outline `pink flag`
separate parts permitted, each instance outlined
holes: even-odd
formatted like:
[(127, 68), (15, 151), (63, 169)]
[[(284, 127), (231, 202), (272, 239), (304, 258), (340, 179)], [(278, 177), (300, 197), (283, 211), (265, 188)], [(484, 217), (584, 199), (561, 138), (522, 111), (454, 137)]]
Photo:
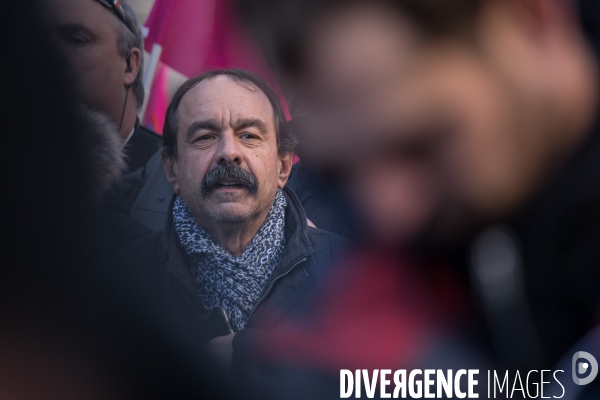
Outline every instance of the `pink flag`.
[[(266, 63), (258, 47), (239, 21), (230, 0), (156, 0), (146, 24), (149, 34), (145, 41), (146, 50), (150, 51), (154, 42), (164, 46), (161, 59), (163, 63), (189, 77), (213, 68), (240, 68), (248, 70), (266, 79), (279, 94), (289, 119), (284, 98), (273, 73)], [(152, 114), (162, 112), (152, 104)], [(165, 105), (162, 118), (149, 116), (150, 119), (164, 120)], [(161, 95), (166, 97), (166, 91)], [(156, 94), (152, 94), (156, 99)]]
[(167, 69), (161, 61), (157, 67), (149, 97), (144, 118), (142, 122), (144, 126), (149, 128), (156, 132), (162, 133), (167, 105), (167, 94), (168, 90), (167, 77)]

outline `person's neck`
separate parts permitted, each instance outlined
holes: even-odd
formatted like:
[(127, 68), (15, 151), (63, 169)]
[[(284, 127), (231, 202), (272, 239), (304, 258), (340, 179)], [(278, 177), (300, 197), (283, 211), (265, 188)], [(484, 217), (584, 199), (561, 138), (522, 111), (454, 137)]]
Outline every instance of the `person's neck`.
[(120, 132), (123, 140), (127, 140), (130, 135), (132, 131), (135, 127), (137, 119), (137, 103), (130, 93), (124, 112)]
[(226, 250), (231, 254), (237, 257), (241, 256), (251, 241), (256, 235), (261, 227), (264, 223), (268, 214), (269, 207), (266, 210), (255, 216), (253, 216), (242, 222), (203, 221), (195, 217), (196, 222), (222, 246)]

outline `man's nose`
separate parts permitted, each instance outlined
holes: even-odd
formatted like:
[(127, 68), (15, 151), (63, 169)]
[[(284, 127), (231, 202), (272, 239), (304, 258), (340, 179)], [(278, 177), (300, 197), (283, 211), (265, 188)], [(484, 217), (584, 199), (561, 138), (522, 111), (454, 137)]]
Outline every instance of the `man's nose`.
[(216, 163), (219, 164), (223, 163), (228, 164), (234, 163), (237, 164), (241, 164), (243, 156), (240, 146), (241, 146), (234, 133), (227, 132), (223, 134), (222, 138), (219, 142), (217, 153), (215, 159)]

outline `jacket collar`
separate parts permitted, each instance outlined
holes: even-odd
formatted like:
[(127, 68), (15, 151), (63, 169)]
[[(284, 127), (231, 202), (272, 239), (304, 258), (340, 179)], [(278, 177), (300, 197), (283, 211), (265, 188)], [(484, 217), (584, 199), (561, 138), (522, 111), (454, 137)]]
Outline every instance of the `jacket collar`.
[[(301, 260), (310, 257), (314, 251), (306, 233), (307, 229), (307, 219), (301, 204), (295, 193), (291, 189), (284, 187), (283, 191), (288, 203), (286, 208), (285, 225), (285, 232), (286, 242), (284, 251), (281, 260), (272, 273), (273, 279), (281, 274), (285, 273), (295, 264)], [(164, 249), (169, 255), (167, 266), (167, 270), (183, 283), (189, 290), (195, 292), (197, 288), (189, 268), (187, 257), (184, 250), (181, 246), (179, 240), (173, 221), (172, 211), (176, 195), (174, 195), (171, 200), (164, 230), (163, 241), (162, 245)]]
[(288, 202), (286, 210), (286, 224), (285, 229), (286, 243), (282, 258), (279, 264), (275, 268), (272, 275), (274, 278), (285, 272), (297, 262), (312, 255), (314, 250), (307, 236), (307, 218), (297, 195), (290, 189), (285, 186), (283, 190)]

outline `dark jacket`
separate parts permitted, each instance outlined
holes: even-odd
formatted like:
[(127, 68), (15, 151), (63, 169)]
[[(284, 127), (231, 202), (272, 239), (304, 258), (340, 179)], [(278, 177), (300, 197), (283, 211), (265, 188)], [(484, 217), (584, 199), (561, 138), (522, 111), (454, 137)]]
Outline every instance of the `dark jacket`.
[(159, 151), (162, 140), (160, 135), (142, 126), (137, 119), (133, 133), (123, 148), (126, 158), (127, 163), (125, 173), (121, 180), (121, 186), (123, 194), (125, 198), (126, 206), (128, 210), (131, 208), (144, 186), (146, 181), (145, 172), (145, 166), (155, 153)]
[[(154, 232), (138, 221), (132, 218), (126, 206), (124, 198), (119, 185), (115, 185), (111, 191), (106, 196), (102, 205), (95, 211), (94, 215), (100, 226), (104, 226), (108, 231), (101, 235), (100, 239), (107, 245), (109, 249), (119, 249), (131, 244), (142, 238), (151, 236)], [(99, 236), (98, 232), (94, 233)]]
[(173, 191), (166, 177), (162, 162), (160, 151), (162, 136), (142, 126), (138, 120), (133, 134), (124, 149), (127, 156), (127, 168), (126, 173), (122, 180), (121, 186), (125, 199), (126, 206), (132, 218), (143, 224), (154, 232), (159, 232), (164, 227), (169, 207), (169, 199), (173, 196)]
[(149, 160), (160, 148), (162, 141), (162, 136), (152, 131), (140, 124), (139, 120), (137, 120), (133, 133), (125, 146), (124, 150), (127, 157), (127, 169), (126, 173), (130, 173), (140, 168), (143, 168)]
[(301, 160), (293, 166), (291, 174), (286, 186), (293, 190), (297, 195), (305, 211), (307, 216), (318, 228), (333, 232), (346, 237), (351, 237), (355, 231), (354, 219), (345, 199), (340, 197), (339, 194), (332, 190), (320, 176), (306, 168)]
[[(204, 308), (197, 293), (197, 287), (191, 274), (186, 254), (182, 248), (175, 230), (171, 212), (169, 212), (164, 232), (159, 233), (128, 246), (124, 251), (121, 258), (128, 276), (138, 289), (142, 287), (149, 291), (144, 297), (154, 304), (156, 311), (170, 319), (172, 328), (178, 330), (181, 336), (195, 346), (203, 344), (218, 335), (214, 326), (211, 311)], [(246, 344), (250, 346), (251, 336), (248, 332), (255, 330), (271, 330), (283, 315), (301, 307), (324, 270), (343, 246), (346, 240), (336, 234), (307, 226), (306, 216), (296, 195), (289, 189), (285, 188), (284, 192), (287, 200), (285, 233), (286, 237), (286, 245), (280, 262), (275, 268), (258, 305), (245, 330), (238, 332), (234, 341), (234, 362), (236, 349)]]
[(173, 195), (173, 190), (167, 179), (160, 151), (150, 158), (145, 167), (129, 175), (128, 179), (136, 179), (143, 183), (130, 209), (130, 214), (133, 218), (142, 223), (155, 232), (159, 232), (164, 228), (169, 210), (170, 203), (169, 201)]
[[(533, 321), (539, 334), (546, 360), (552, 364), (597, 323), (600, 315), (600, 267), (600, 109), (597, 122), (590, 132), (588, 139), (562, 170), (542, 192), (539, 197), (530, 203), (512, 226), (515, 230), (521, 245), (521, 255), (525, 272), (527, 297), (532, 310)], [(518, 332), (520, 327), (514, 327)]]
[[(513, 218), (487, 228), (474, 240), (463, 264), (470, 264), (475, 273), (471, 282), (475, 292), (480, 296), (490, 340), (497, 358), (503, 368), (527, 370), (537, 368), (551, 368), (570, 350), (571, 346), (583, 337), (598, 323), (600, 314), (600, 246), (600, 109), (597, 123), (592, 127), (586, 140), (564, 165), (545, 181), (536, 195)], [(485, 281), (485, 271), (502, 265), (507, 273), (501, 278)], [(499, 256), (492, 257), (497, 248), (511, 255), (498, 263)], [(485, 254), (476, 258), (472, 254)]]
[(96, 110), (80, 107), (79, 112), (82, 122), (80, 130), (84, 145), (81, 153), (86, 162), (86, 169), (89, 192), (89, 205), (93, 211), (90, 214), (96, 227), (91, 234), (95, 236), (94, 242), (109, 253), (124, 247), (143, 237), (149, 236), (154, 233), (142, 224), (131, 217), (119, 184), (123, 174), (127, 167), (126, 159), (120, 138), (120, 133), (109, 117)]

